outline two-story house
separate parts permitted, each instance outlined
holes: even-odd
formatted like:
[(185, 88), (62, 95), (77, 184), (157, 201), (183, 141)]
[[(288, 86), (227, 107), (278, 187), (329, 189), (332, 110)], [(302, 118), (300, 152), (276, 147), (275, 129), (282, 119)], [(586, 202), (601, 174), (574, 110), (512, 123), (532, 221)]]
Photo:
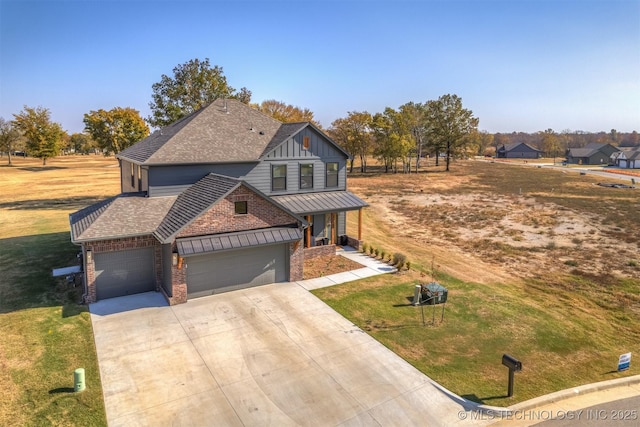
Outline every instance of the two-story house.
[(70, 214), (71, 240), (82, 247), (86, 302), (148, 291), (161, 291), (170, 304), (183, 303), (189, 298), (264, 284), (302, 280), (304, 256), (335, 253), (335, 244), (358, 245), (361, 239), (360, 220), (356, 237), (346, 236), (346, 211), (362, 210), (367, 204), (346, 189), (346, 164), (350, 155), (311, 123), (282, 123), (238, 101), (219, 99), (206, 107), (160, 130), (118, 154), (121, 178), (121, 194)]

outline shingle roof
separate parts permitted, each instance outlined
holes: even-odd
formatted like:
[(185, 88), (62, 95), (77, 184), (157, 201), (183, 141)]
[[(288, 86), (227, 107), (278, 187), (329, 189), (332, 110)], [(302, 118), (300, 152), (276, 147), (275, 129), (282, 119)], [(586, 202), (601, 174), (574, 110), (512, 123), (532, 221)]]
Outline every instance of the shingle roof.
[(302, 239), (302, 232), (299, 228), (283, 227), (275, 227), (271, 228), (219, 234), (215, 235), (176, 239), (176, 243), (178, 251), (181, 256), (185, 256), (208, 253), (225, 250), (238, 249), (256, 246), (290, 242)]
[(209, 174), (191, 186), (177, 197), (177, 199), (155, 231), (154, 234), (161, 242), (166, 243), (181, 229), (195, 219), (206, 210), (229, 193), (241, 185), (241, 181), (233, 178), (215, 174)]
[[(279, 133), (282, 123), (245, 104), (233, 99), (219, 99), (175, 123), (155, 132), (148, 137), (119, 153), (117, 157), (144, 164), (184, 164), (258, 161), (267, 146), (281, 143), (285, 139), (279, 140), (286, 133)], [(274, 139), (277, 133), (279, 138)]]
[(329, 192), (308, 193), (291, 195), (272, 196), (273, 199), (296, 214), (301, 215), (307, 215), (348, 210), (355, 210), (369, 205), (349, 191), (335, 191)]
[(108, 199), (85, 208), (70, 215), (71, 238), (74, 243), (150, 234), (155, 230), (176, 199), (176, 196), (150, 198), (144, 197), (144, 193), (127, 193)]
[(521, 145), (527, 147), (531, 150), (537, 152), (538, 152), (542, 151), (526, 143), (518, 142), (515, 143), (512, 143), (504, 145), (503, 146), (505, 151), (508, 152), (513, 150)]
[(599, 152), (599, 150), (598, 149), (588, 148), (573, 148), (569, 149), (569, 156), (572, 157), (578, 157), (583, 158), (590, 157), (595, 154)]

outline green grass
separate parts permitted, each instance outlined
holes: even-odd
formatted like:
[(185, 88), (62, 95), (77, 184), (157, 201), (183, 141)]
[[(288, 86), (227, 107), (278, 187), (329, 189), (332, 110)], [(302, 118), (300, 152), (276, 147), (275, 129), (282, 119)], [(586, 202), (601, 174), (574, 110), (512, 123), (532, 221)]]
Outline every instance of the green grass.
[[(506, 406), (544, 394), (579, 385), (640, 373), (635, 364), (625, 373), (614, 372), (619, 354), (639, 350), (638, 314), (624, 305), (607, 306), (606, 311), (591, 299), (599, 294), (591, 291), (576, 292), (574, 288), (556, 289), (539, 282), (522, 286), (509, 284), (480, 285), (461, 281), (439, 273), (440, 282), (450, 290), (446, 305), (415, 307), (410, 304), (416, 282), (401, 274), (380, 276), (312, 292), (376, 339), (408, 361), (418, 369), (455, 393), (475, 401), (498, 406)], [(516, 374), (514, 397), (506, 398), (508, 369), (500, 364), (504, 352), (522, 360), (524, 370)], [(621, 280), (611, 283), (620, 292), (637, 294), (640, 289), (640, 281)], [(561, 279), (567, 283), (582, 282), (588, 290), (598, 284), (584, 281), (584, 277), (571, 275)]]
[[(0, 291), (0, 334), (3, 338), (0, 348), (0, 363), (7, 367), (0, 376), (3, 385), (0, 392), (0, 419), (11, 420), (13, 425), (106, 425), (100, 378), (96, 359), (91, 322), (87, 307), (79, 304), (81, 289), (51, 276), (51, 268), (74, 264), (77, 248), (70, 244), (68, 233), (61, 232), (30, 236), (0, 239), (0, 276), (4, 279)], [(81, 367), (85, 369), (86, 390), (80, 393), (74, 393), (74, 370)]]

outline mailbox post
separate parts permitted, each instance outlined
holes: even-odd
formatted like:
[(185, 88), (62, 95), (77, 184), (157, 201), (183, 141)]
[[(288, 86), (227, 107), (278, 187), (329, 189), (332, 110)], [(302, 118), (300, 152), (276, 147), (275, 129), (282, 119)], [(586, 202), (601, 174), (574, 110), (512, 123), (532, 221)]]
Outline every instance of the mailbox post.
[(502, 364), (509, 368), (508, 391), (508, 397), (512, 397), (513, 395), (514, 372), (521, 371), (522, 367), (521, 362), (508, 354), (504, 354), (502, 357)]

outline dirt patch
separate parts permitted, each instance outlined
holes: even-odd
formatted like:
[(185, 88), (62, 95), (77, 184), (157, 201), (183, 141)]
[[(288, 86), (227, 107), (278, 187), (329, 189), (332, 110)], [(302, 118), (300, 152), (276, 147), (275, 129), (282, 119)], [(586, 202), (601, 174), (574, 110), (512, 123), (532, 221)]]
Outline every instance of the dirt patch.
[[(454, 166), (459, 170), (463, 168), (469, 173), (449, 174), (382, 175), (350, 180), (350, 188), (369, 203), (368, 211), (376, 223), (375, 230), (366, 229), (365, 240), (372, 240), (379, 245), (392, 245), (394, 240), (402, 240), (402, 246), (410, 250), (409, 259), (419, 257), (423, 267), (428, 267), (430, 255), (446, 271), (459, 278), (483, 283), (508, 279), (538, 277), (542, 274), (568, 272), (575, 268), (593, 275), (614, 274), (634, 278), (639, 272), (640, 257), (638, 252), (640, 237), (631, 219), (640, 199), (638, 193), (628, 193), (622, 204), (604, 193), (596, 194), (595, 183), (585, 182), (588, 177), (570, 186), (573, 177), (551, 172), (537, 183), (525, 176), (532, 171), (509, 166), (512, 177), (501, 171), (510, 182), (500, 182), (501, 177), (491, 176), (492, 164), (479, 165), (469, 162)], [(409, 241), (418, 247), (413, 250)]]

